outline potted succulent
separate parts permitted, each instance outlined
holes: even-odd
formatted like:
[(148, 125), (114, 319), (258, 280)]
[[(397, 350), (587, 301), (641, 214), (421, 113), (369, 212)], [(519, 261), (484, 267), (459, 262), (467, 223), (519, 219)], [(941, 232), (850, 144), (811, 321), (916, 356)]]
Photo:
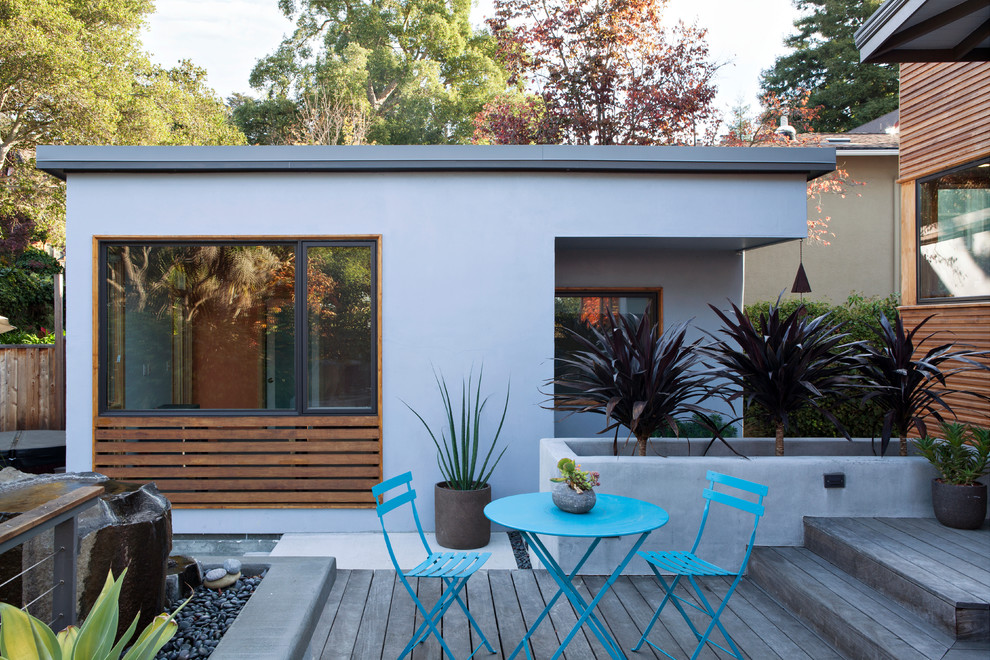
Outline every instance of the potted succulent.
[(918, 452), (934, 466), (941, 476), (932, 480), (932, 499), (935, 516), (942, 525), (959, 529), (977, 529), (985, 522), (987, 510), (987, 485), (976, 480), (988, 473), (988, 461), (990, 457), (990, 429), (955, 423), (942, 423), (943, 439), (938, 439), (927, 435), (915, 441)]
[(490, 397), (482, 398), (481, 391), (483, 366), (475, 383), (472, 370), (467, 379), (462, 381), (460, 406), (457, 412), (442, 374), (434, 374), (445, 412), (445, 424), (435, 433), (422, 416), (406, 404), (425, 427), (437, 450), (437, 460), (444, 480), (435, 484), (435, 522), (437, 544), (452, 549), (472, 549), (487, 546), (490, 540), (491, 524), (482, 510), (491, 500), (490, 476), (506, 451), (505, 447), (495, 456), (496, 444), (505, 420), (509, 397), (509, 385), (507, 385), (505, 401), (499, 423), (490, 441), (484, 439), (482, 429), (482, 415)]
[(599, 485), (600, 474), (596, 471), (582, 471), (572, 458), (563, 458), (556, 464), (561, 476), (549, 479), (554, 485), (551, 490), (553, 503), (563, 511), (576, 514), (586, 513), (592, 509), (596, 502), (596, 495), (593, 489)]

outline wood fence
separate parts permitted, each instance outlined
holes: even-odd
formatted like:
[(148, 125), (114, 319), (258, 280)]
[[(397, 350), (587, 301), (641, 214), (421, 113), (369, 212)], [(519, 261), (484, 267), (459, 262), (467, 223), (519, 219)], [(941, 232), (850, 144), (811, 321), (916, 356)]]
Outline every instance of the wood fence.
[(64, 430), (64, 398), (59, 383), (65, 380), (58, 377), (57, 370), (56, 346), (52, 345), (0, 345), (0, 432), (19, 430)]

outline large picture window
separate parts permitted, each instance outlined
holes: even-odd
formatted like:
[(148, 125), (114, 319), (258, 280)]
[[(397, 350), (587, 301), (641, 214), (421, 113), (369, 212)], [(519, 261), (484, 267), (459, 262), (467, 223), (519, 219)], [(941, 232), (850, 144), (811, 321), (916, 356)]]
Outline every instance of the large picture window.
[(990, 297), (990, 158), (920, 181), (918, 215), (918, 300), (977, 299)]
[(320, 413), (324, 414), (369, 414), (377, 412), (377, 242), (355, 241), (189, 241), (104, 241), (100, 243), (100, 349), (99, 364), (100, 412), (172, 413), (179, 411)]

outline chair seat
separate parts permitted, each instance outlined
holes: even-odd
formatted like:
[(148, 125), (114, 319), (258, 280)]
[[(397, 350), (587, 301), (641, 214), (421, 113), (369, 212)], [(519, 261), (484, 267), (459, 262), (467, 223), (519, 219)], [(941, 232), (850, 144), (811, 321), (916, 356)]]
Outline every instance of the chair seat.
[(491, 555), (488, 551), (484, 553), (470, 552), (448, 552), (446, 553), (431, 553), (421, 564), (403, 574), (407, 577), (460, 578), (468, 577), (482, 567)]
[(737, 575), (737, 573), (729, 571), (703, 560), (689, 552), (651, 552), (641, 551), (637, 553), (651, 564), (655, 565), (663, 571), (676, 575), (695, 576), (718, 576)]

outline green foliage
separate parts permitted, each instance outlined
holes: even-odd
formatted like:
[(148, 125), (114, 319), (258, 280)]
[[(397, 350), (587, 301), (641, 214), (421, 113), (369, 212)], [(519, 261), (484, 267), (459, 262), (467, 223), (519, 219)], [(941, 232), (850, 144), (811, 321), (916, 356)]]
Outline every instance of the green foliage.
[[(497, 93), (504, 90), (507, 74), (496, 61), (492, 37), (473, 33), (469, 20), (470, 0), (458, 0), (448, 3), (408, 0), (389, 3), (347, 2), (340, 0), (310, 0), (300, 4), (284, 0), (279, 5), (287, 17), (296, 21), (295, 34), (285, 39), (276, 51), (258, 61), (250, 77), (250, 85), (278, 104), (243, 110), (238, 116), (243, 127), (255, 110), (263, 110), (264, 123), (279, 125), (290, 102), (297, 110), (290, 130), (296, 143), (345, 144), (435, 144), (468, 142), (473, 130), (472, 117)], [(253, 139), (278, 138), (279, 130), (255, 131)]]
[(843, 325), (826, 313), (813, 317), (802, 306), (788, 314), (782, 310), (779, 300), (754, 321), (734, 304), (729, 315), (709, 304), (724, 325), (718, 332), (724, 339), (712, 334), (716, 341), (706, 348), (706, 352), (716, 364), (720, 374), (739, 390), (735, 397), (743, 398), (746, 409), (757, 403), (772, 423), (776, 440), (776, 456), (784, 455), (783, 434), (792, 428), (791, 416), (805, 408), (815, 409), (836, 426), (845, 437), (850, 437), (843, 425), (824, 405), (823, 397), (838, 397), (854, 383), (849, 370), (854, 363), (856, 344), (844, 341), (849, 337), (842, 331)]
[(152, 0), (0, 0), (0, 153), (0, 163), (14, 163), (13, 168), (0, 173), (6, 193), (0, 200), (0, 216), (20, 215), (33, 221), (48, 243), (60, 247), (64, 245), (64, 184), (33, 168), (33, 148), (38, 144), (244, 144), (244, 135), (228, 124), (226, 107), (205, 84), (205, 72), (186, 61), (171, 70), (152, 65), (140, 47), (140, 29), (153, 8)]
[(54, 274), (62, 271), (59, 262), (37, 248), (27, 248), (24, 252), (14, 255), (0, 253), (0, 314), (8, 317), (10, 323), (19, 329), (0, 336), (0, 343), (46, 343), (41, 341), (30, 340), (32, 335), (42, 334), (41, 329), (50, 331), (54, 326)]
[(990, 459), (990, 429), (955, 423), (942, 423), (942, 440), (926, 435), (914, 442), (919, 453), (927, 459), (939, 472), (943, 482), (955, 485), (972, 485), (982, 476), (987, 473)]
[(483, 371), (481, 367), (476, 385), (473, 380), (473, 370), (462, 384), (459, 425), (456, 420), (455, 408), (442, 374), (434, 374), (443, 404), (446, 418), (446, 427), (441, 427), (438, 433), (434, 432), (422, 416), (407, 404), (403, 402), (423, 424), (433, 441), (438, 453), (438, 464), (449, 488), (459, 490), (476, 490), (485, 487), (507, 448), (503, 448), (496, 458), (492, 458), (506, 415), (509, 398), (509, 386), (507, 385), (506, 398), (501, 418), (480, 466), (478, 462), (479, 455), (483, 450), (481, 423), (484, 408), (490, 397), (480, 397)]
[[(950, 394), (974, 397), (990, 405), (990, 397), (968, 390), (961, 390), (947, 387), (946, 378), (969, 371), (990, 369), (974, 360), (990, 355), (988, 351), (957, 349), (955, 342), (941, 343), (935, 337), (941, 333), (936, 332), (923, 336), (922, 328), (933, 316), (928, 317), (907, 332), (902, 320), (898, 315), (892, 323), (882, 316), (874, 340), (868, 344), (864, 362), (859, 369), (867, 384), (862, 400), (870, 402), (883, 414), (883, 425), (881, 433), (881, 456), (885, 453), (893, 431), (900, 436), (900, 455), (907, 456), (907, 435), (913, 427), (923, 436), (928, 434), (924, 417), (930, 415), (941, 422), (943, 412), (954, 416), (951, 406), (945, 397)], [(922, 356), (916, 357), (927, 345), (927, 350)]]
[[(854, 294), (842, 305), (834, 305), (821, 301), (807, 301), (803, 303), (810, 316), (830, 315), (833, 320), (844, 324), (843, 331), (848, 334), (851, 341), (868, 342), (875, 340), (877, 318), (881, 315), (890, 320), (897, 319), (897, 296), (893, 295), (883, 298), (867, 298)], [(876, 403), (869, 402), (864, 405), (850, 392), (826, 397), (820, 403), (821, 408), (830, 412), (853, 437), (875, 437), (881, 432), (883, 412)], [(840, 437), (839, 429), (821, 413), (813, 408), (805, 408), (792, 413), (789, 417), (789, 435), (796, 437)], [(774, 435), (775, 429), (765, 410), (757, 403), (745, 407), (745, 436), (750, 437), (766, 437)], [(772, 303), (764, 301), (746, 307), (745, 311), (751, 322), (756, 323), (761, 315), (767, 313)], [(780, 302), (780, 309), (782, 314), (791, 314), (801, 306), (802, 302), (795, 299)]]
[[(118, 602), (126, 568), (117, 579), (109, 571), (105, 584), (86, 619), (80, 627), (70, 626), (55, 635), (44, 622), (6, 603), (0, 603), (0, 660), (117, 660), (133, 636), (139, 620), (137, 616), (122, 637), (114, 644), (119, 618)], [(160, 649), (174, 636), (177, 626), (173, 619), (185, 602), (170, 615), (160, 614), (145, 628), (121, 660), (152, 660)]]
[(762, 91), (786, 99), (800, 90), (811, 90), (810, 102), (811, 107), (821, 106), (821, 112), (811, 125), (816, 132), (839, 132), (846, 131), (892, 111), (898, 108), (898, 69), (896, 65), (882, 64), (861, 64), (854, 42), (854, 33), (881, 4), (881, 0), (793, 0), (801, 15), (795, 22), (797, 32), (785, 39), (785, 45), (793, 51), (778, 58), (772, 67), (764, 71), (761, 77)]
[(721, 415), (713, 413), (707, 420), (699, 415), (695, 414), (689, 420), (677, 419), (677, 434), (668, 426), (661, 427), (653, 436), (667, 438), (673, 437), (686, 438), (705, 438), (712, 437), (711, 428), (712, 423), (717, 428), (722, 429), (721, 434), (722, 438), (733, 438), (738, 436), (738, 428), (730, 423), (726, 423)]
[(600, 485), (599, 478), (601, 474), (596, 471), (584, 471), (580, 469), (580, 465), (576, 464), (574, 460), (569, 458), (563, 458), (559, 460), (557, 466), (561, 476), (552, 478), (549, 481), (556, 483), (565, 483), (578, 493), (591, 490), (596, 486)]
[(687, 324), (672, 326), (660, 333), (648, 314), (643, 314), (637, 322), (634, 316), (615, 315), (608, 309), (601, 327), (588, 326), (591, 341), (569, 329), (564, 328), (580, 349), (554, 360), (562, 368), (558, 376), (546, 384), (555, 388), (551, 401), (553, 410), (572, 412), (590, 412), (604, 415), (606, 427), (599, 433), (615, 430), (613, 453), (618, 455), (618, 429), (624, 425), (636, 436), (638, 455), (645, 456), (648, 439), (664, 426), (674, 429), (679, 416), (695, 413), (703, 419), (713, 412), (699, 403), (716, 392), (710, 385), (713, 377), (696, 369), (700, 362), (699, 339), (691, 344), (686, 341)]

